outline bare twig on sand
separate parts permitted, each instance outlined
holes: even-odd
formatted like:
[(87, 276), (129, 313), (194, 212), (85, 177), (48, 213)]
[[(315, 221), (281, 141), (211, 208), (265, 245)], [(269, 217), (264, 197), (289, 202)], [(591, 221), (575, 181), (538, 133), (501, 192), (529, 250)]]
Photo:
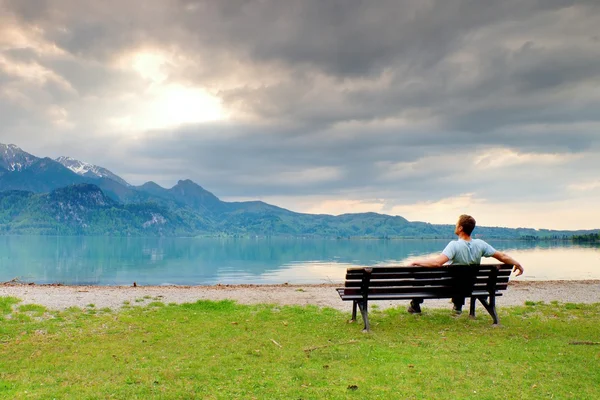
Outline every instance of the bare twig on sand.
[(16, 283), (22, 283), (21, 279), (18, 277), (16, 277), (8, 281), (2, 282), (0, 284), (5, 285)]

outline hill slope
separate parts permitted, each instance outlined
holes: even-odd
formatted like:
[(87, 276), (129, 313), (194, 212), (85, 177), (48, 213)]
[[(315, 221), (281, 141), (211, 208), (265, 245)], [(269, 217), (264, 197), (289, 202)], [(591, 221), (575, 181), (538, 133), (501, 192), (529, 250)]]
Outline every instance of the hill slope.
[(38, 194), (22, 191), (10, 191), (0, 192), (0, 232), (6, 234), (42, 234), (85, 235), (154, 236), (158, 235), (175, 236), (188, 236), (201, 231), (204, 226), (201, 219), (191, 221), (158, 205), (150, 203), (132, 204), (125, 205), (116, 202), (105, 195), (97, 186), (88, 184), (78, 184), (55, 190), (47, 194)]

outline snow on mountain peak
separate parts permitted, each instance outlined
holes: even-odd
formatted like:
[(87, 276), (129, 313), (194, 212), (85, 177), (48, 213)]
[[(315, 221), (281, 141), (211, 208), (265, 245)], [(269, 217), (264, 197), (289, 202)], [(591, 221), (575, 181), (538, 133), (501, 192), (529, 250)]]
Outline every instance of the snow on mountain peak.
[[(0, 167), (12, 172), (17, 171), (21, 171), (30, 167), (41, 159), (24, 151), (14, 144), (4, 144), (0, 143)], [(126, 186), (130, 186), (127, 182), (115, 174), (105, 168), (77, 160), (73, 158), (65, 156), (61, 156), (54, 160), (79, 175), (85, 177), (97, 179), (102, 178), (107, 178)]]
[[(67, 168), (79, 175), (84, 175), (90, 171), (92, 171), (92, 174), (96, 175), (94, 170), (94, 166), (88, 163), (77, 160), (70, 157), (61, 156), (56, 159), (56, 161), (62, 164)], [(102, 178), (102, 175), (97, 176)]]
[(110, 171), (104, 168), (66, 156), (63, 156), (56, 158), (56, 161), (77, 174), (83, 176), (93, 178), (107, 178), (113, 180), (126, 186), (130, 186), (127, 182)]
[(17, 146), (13, 144), (8, 144), (8, 145), (0, 143), (0, 167), (3, 167), (10, 171), (20, 171), (30, 166), (39, 159), (38, 158), (24, 151)]

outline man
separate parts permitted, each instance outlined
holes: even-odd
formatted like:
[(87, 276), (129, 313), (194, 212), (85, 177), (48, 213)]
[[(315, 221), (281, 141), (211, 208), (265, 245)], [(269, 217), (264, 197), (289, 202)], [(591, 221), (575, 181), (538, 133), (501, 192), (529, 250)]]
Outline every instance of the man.
[[(476, 221), (472, 216), (466, 215), (461, 215), (458, 220), (455, 230), (455, 234), (458, 235), (458, 240), (449, 243), (440, 255), (429, 259), (417, 260), (410, 264), (414, 266), (439, 267), (443, 265), (461, 264), (459, 265), (479, 265), (482, 257), (492, 257), (506, 264), (514, 265), (513, 272), (517, 272), (516, 276), (523, 274), (524, 270), (521, 264), (506, 254), (495, 250), (492, 246), (480, 239), (472, 239), (471, 235), (476, 225)], [(408, 312), (413, 314), (417, 314), (421, 313), (420, 305), (424, 299), (413, 299), (410, 304)], [(465, 298), (463, 297), (456, 297), (452, 299), (454, 306), (453, 310), (457, 314), (461, 313)]]

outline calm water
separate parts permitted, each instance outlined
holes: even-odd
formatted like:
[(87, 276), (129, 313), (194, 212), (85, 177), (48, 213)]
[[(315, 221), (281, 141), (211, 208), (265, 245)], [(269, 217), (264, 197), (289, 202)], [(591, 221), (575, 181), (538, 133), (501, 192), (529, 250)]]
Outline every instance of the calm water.
[[(83, 237), (0, 236), (0, 283), (16, 278), (26, 282), (83, 285), (131, 285), (134, 281), (141, 285), (155, 285), (176, 284), (182, 285), (259, 283), (336, 283), (342, 281), (346, 267), (354, 266), (406, 264), (416, 257), (440, 253), (448, 240), (351, 240), (279, 239), (118, 238)], [(533, 243), (518, 241), (489, 241), (498, 250), (507, 251), (524, 265), (527, 273), (520, 280), (569, 280), (600, 279), (600, 248), (578, 246), (567, 243)]]

